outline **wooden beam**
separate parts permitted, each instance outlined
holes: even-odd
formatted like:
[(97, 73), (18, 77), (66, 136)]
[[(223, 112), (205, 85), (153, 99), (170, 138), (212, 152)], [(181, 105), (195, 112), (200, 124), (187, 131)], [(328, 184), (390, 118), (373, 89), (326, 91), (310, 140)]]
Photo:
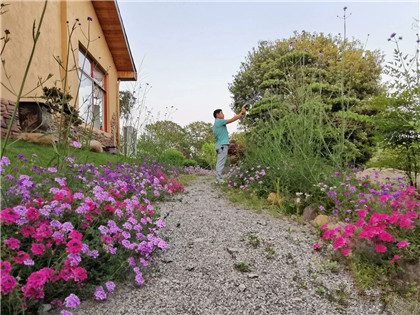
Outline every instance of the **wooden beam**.
[(118, 79), (122, 81), (133, 80), (137, 80), (137, 72), (133, 71), (117, 71), (117, 75)]

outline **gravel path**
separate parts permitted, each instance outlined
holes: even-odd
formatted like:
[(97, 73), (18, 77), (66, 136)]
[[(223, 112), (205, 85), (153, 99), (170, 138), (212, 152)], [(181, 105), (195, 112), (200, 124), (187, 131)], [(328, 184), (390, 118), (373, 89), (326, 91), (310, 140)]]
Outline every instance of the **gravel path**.
[[(244, 208), (227, 200), (220, 189), (207, 178), (197, 178), (186, 189), (186, 194), (176, 195), (174, 199), (160, 204), (162, 216), (167, 226), (163, 237), (168, 241), (168, 250), (155, 255), (154, 261), (144, 275), (146, 281), (142, 287), (135, 286), (134, 281), (121, 286), (103, 302), (93, 300), (84, 302), (73, 314), (259, 314), (390, 314), (382, 303), (374, 299), (378, 292), (371, 292), (370, 301), (357, 296), (350, 277), (328, 260), (325, 255), (312, 249), (312, 245), (316, 242), (313, 231), (313, 227), (308, 224), (299, 224), (276, 218)], [(250, 271), (242, 272), (233, 267), (235, 263), (244, 262), (245, 258)]]

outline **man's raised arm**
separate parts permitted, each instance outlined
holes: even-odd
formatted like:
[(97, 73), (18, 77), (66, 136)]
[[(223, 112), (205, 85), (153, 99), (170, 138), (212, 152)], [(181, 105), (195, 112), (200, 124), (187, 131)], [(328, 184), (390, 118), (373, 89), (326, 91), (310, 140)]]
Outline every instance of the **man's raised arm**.
[(230, 119), (226, 121), (226, 124), (229, 124), (239, 119), (242, 115), (246, 113), (246, 109), (244, 107), (240, 110), (242, 111), (237, 115)]

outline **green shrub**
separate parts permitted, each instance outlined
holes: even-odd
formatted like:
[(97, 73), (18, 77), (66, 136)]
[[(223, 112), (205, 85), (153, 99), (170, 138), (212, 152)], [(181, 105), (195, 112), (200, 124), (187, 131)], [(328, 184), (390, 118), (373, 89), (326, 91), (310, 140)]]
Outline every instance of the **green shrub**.
[(202, 157), (205, 162), (209, 165), (211, 169), (214, 169), (216, 164), (217, 159), (217, 155), (215, 149), (215, 143), (207, 142), (202, 147)]
[(184, 162), (184, 166), (188, 167), (189, 166), (198, 166), (198, 165), (197, 161), (196, 161), (192, 159), (186, 159)]
[(164, 162), (171, 166), (184, 166), (184, 164), (186, 160), (185, 156), (179, 151), (175, 149), (169, 149), (165, 151), (164, 152), (161, 159), (162, 159), (162, 162)]

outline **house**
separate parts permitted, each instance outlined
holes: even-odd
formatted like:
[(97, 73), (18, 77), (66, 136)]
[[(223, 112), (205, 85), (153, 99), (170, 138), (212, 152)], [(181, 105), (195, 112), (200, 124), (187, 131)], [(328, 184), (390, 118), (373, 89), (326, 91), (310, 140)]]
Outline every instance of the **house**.
[[(119, 82), (124, 81), (136, 81), (137, 73), (117, 3), (116, 1), (73, 1), (66, 1), (48, 1), (40, 32), (39, 38), (23, 91), (23, 95), (12, 130), (11, 137), (16, 139), (21, 133), (32, 132), (46, 132), (57, 126), (57, 121), (53, 118), (48, 120), (43, 106), (43, 100), (38, 97), (43, 95), (43, 87), (51, 88), (55, 86), (73, 97), (69, 104), (76, 107), (83, 122), (80, 129), (93, 131), (93, 137), (105, 146), (119, 145), (120, 132), (119, 119)], [(33, 44), (32, 36), (34, 19), (39, 24), (45, 1), (34, 1), (14, 0), (9, 2), (3, 1), (1, 20), (1, 38), (7, 31), (9, 39), (0, 58), (5, 61), (5, 66), (1, 71), (1, 81), (7, 87), (1, 86), (1, 134), (3, 139), (15, 106), (16, 97), (11, 91), (18, 91), (30, 56)], [(52, 77), (40, 85), (39, 82), (47, 78), (52, 73)], [(77, 137), (80, 128), (72, 132)]]

